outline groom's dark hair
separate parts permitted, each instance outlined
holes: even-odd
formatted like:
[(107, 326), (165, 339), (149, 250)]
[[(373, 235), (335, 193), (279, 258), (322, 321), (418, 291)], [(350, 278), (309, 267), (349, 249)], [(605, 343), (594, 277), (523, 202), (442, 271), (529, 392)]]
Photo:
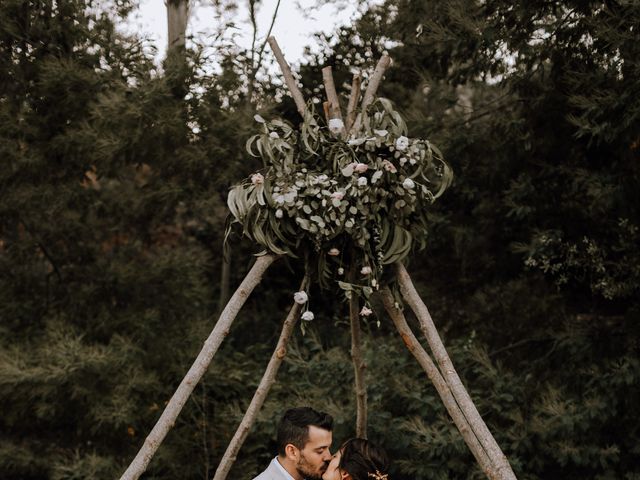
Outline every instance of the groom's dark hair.
[(333, 419), (330, 415), (324, 412), (319, 412), (309, 407), (300, 407), (287, 410), (283, 416), (278, 426), (277, 434), (278, 452), (279, 456), (285, 456), (285, 448), (287, 444), (292, 444), (301, 450), (309, 439), (309, 426), (312, 425), (325, 430), (332, 431)]

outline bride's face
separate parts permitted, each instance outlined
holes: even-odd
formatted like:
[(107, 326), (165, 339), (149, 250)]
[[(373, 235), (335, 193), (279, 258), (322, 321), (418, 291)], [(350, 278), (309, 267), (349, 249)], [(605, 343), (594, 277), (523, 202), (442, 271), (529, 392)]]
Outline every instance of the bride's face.
[(348, 479), (349, 475), (345, 472), (341, 472), (338, 466), (340, 462), (341, 452), (338, 450), (333, 456), (326, 471), (325, 472), (322, 477), (322, 480), (337, 480)]

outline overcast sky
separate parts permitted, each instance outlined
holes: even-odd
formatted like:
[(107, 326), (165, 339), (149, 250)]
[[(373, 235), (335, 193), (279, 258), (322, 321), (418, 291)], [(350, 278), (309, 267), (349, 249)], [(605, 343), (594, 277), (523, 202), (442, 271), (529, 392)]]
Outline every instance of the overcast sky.
[[(320, 31), (331, 32), (340, 24), (349, 23), (356, 14), (356, 7), (349, 2), (339, 2), (339, 7), (328, 5), (318, 8), (313, 8), (309, 16), (305, 16), (295, 4), (301, 5), (305, 9), (315, 6), (318, 2), (314, 0), (281, 0), (279, 12), (272, 34), (276, 37), (288, 62), (297, 64), (302, 58), (303, 50), (306, 45), (313, 45), (313, 33)], [(158, 50), (159, 57), (164, 57), (167, 42), (166, 9), (163, 0), (141, 0), (140, 9), (130, 20), (128, 28), (151, 36)], [(192, 9), (187, 33), (212, 33), (215, 25), (220, 23), (211, 7), (197, 6)], [(241, 34), (239, 42), (242, 46), (249, 47), (251, 43), (251, 30), (248, 18), (247, 1), (238, 1), (241, 7), (236, 18)], [(259, 36), (263, 39), (268, 30), (277, 0), (262, 0), (258, 15)]]

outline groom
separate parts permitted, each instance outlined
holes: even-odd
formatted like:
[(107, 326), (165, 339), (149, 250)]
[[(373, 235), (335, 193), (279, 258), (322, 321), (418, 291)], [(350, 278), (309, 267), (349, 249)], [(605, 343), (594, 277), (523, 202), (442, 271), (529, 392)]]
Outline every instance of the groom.
[(320, 480), (331, 460), (330, 448), (332, 441), (332, 431), (333, 419), (329, 414), (317, 411), (309, 407), (301, 407), (287, 410), (279, 424), (277, 434), (278, 454), (271, 462), (265, 471), (253, 480)]

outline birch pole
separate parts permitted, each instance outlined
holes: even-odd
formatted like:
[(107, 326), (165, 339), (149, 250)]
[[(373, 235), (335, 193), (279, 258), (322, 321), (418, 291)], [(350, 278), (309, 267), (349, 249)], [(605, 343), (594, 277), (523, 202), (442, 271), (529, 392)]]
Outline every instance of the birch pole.
[(346, 121), (345, 127), (347, 135), (349, 133), (355, 121), (357, 113), (357, 104), (360, 96), (361, 90), (361, 77), (358, 73), (353, 76), (351, 91), (347, 108)]
[[(363, 357), (361, 339), (359, 307), (358, 297), (352, 291), (349, 301), (349, 310), (351, 333), (351, 355), (354, 371), (354, 388), (356, 396), (356, 436), (367, 439), (367, 394), (365, 378), (365, 373), (366, 365)], [(356, 271), (355, 264), (352, 264), (349, 274), (350, 282), (354, 284)]]
[(516, 477), (506, 457), (498, 445), (479, 413), (455, 369), (438, 333), (432, 318), (426, 306), (418, 294), (405, 267), (400, 263), (396, 263), (396, 273), (401, 294), (418, 319), (422, 331), (431, 349), (442, 374), (450, 388), (457, 402), (474, 432), (489, 456), (496, 471), (496, 478), (500, 480), (516, 480)]
[(195, 387), (204, 374), (223, 340), (228, 335), (230, 327), (241, 308), (253, 290), (261, 280), (263, 274), (278, 257), (268, 254), (258, 258), (224, 309), (196, 359), (169, 401), (162, 414), (145, 440), (143, 446), (122, 476), (120, 480), (136, 480), (142, 475), (169, 431), (173, 427), (178, 416)]
[(458, 405), (448, 385), (429, 355), (422, 346), (407, 323), (403, 313), (395, 305), (395, 299), (387, 286), (380, 290), (379, 294), (386, 311), (396, 327), (405, 345), (421, 366), (433, 384), (450, 416), (483, 471), (490, 480), (499, 480), (486, 452), (471, 428), (465, 416)]
[[(280, 366), (287, 352), (287, 346), (295, 326), (300, 316), (303, 305), (294, 302), (284, 322), (278, 342), (257, 389), (245, 414), (240, 424), (226, 450), (212, 480), (225, 480), (233, 464), (236, 460), (239, 451), (247, 437), (264, 402), (274, 382)], [(305, 291), (310, 281), (309, 277), (305, 276), (298, 291)]]
[(362, 116), (368, 106), (372, 103), (375, 98), (376, 93), (383, 78), (384, 74), (391, 64), (391, 58), (385, 54), (379, 60), (366, 88), (361, 105), (361, 111), (354, 122), (353, 129), (357, 132), (361, 125), (362, 121)]
[(285, 82), (293, 98), (299, 113), (304, 118), (306, 110), (306, 105), (302, 94), (298, 87), (294, 77), (290, 68), (284, 57), (284, 56), (274, 36), (269, 36), (268, 42), (271, 48), (283, 74)]

